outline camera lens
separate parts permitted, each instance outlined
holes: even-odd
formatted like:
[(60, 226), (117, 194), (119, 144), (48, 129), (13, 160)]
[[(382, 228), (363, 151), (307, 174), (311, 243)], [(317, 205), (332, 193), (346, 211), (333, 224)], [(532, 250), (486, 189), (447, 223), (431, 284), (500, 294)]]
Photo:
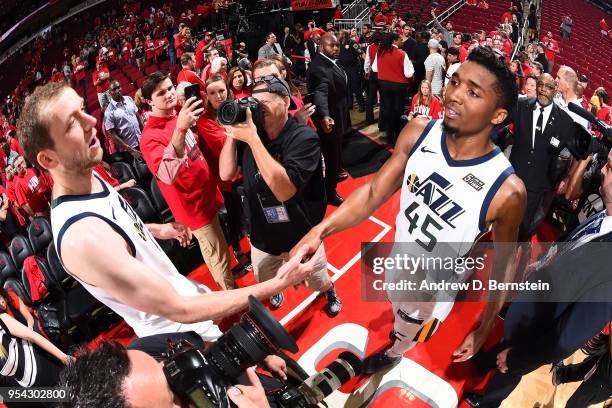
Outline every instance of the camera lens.
[(218, 109), (218, 121), (223, 125), (231, 125), (242, 122), (246, 119), (246, 113), (243, 107), (237, 103), (233, 101), (223, 101), (220, 105)]
[(236, 378), (247, 368), (261, 362), (268, 355), (273, 353), (279, 347), (290, 351), (294, 353), (298, 351), (296, 343), (285, 330), (264, 307), (261, 303), (251, 296), (249, 300), (250, 311), (241, 318), (240, 323), (236, 324), (210, 347), (205, 354), (221, 374), (229, 379)]

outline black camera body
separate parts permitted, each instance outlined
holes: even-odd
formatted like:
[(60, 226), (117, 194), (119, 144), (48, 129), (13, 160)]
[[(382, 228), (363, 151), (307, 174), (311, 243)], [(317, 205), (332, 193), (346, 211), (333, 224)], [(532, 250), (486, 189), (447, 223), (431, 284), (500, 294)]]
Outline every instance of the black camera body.
[[(199, 408), (211, 408), (215, 407), (228, 408), (232, 406), (226, 393), (228, 388), (236, 383), (236, 378), (247, 368), (261, 363), (269, 355), (281, 349), (295, 353), (299, 350), (292, 337), (255, 297), (249, 296), (249, 311), (242, 316), (241, 320), (209, 347), (203, 350), (196, 348), (186, 341), (170, 345), (163, 369), (167, 380), (172, 390), (184, 401), (192, 404)], [(300, 376), (297, 385), (286, 384), (273, 392), (273, 399), (282, 407), (292, 407), (307, 408), (316, 407), (319, 402), (342, 385), (361, 372), (361, 360), (353, 354), (345, 351), (333, 362), (320, 372), (308, 377), (296, 363), (288, 364), (290, 369), (293, 365)]]
[(258, 130), (263, 129), (264, 123), (264, 119), (263, 110), (258, 100), (250, 96), (234, 101), (227, 100), (221, 103), (218, 109), (217, 120), (223, 125), (232, 125), (246, 121), (246, 109), (250, 108), (252, 116), (252, 119)]

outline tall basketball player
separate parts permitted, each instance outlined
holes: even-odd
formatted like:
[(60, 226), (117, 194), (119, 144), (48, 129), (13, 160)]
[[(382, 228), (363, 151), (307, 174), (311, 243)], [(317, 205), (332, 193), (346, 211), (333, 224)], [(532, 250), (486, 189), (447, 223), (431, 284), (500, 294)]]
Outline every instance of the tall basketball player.
[[(524, 186), (501, 151), (490, 140), (491, 130), (506, 119), (517, 100), (517, 90), (514, 77), (504, 62), (500, 62), (492, 51), (485, 47), (478, 47), (472, 51), (468, 59), (450, 79), (445, 96), (445, 116), (443, 121), (412, 120), (402, 131), (391, 157), (369, 183), (354, 191), (336, 211), (309, 232), (293, 251), (306, 243), (313, 253), (327, 236), (357, 225), (366, 219), (399, 189), (401, 189), (400, 210), (396, 220), (396, 242), (415, 242), (427, 250), (437, 242), (472, 243), (483, 233), (492, 228), (495, 242), (515, 242), (525, 206), (526, 194)], [(366, 359), (366, 372), (371, 373), (399, 364), (404, 353), (424, 339), (428, 340), (453, 307), (451, 301), (443, 304), (429, 302), (403, 302), (392, 304), (395, 315), (394, 334), (396, 339), (390, 347)], [(490, 331), (503, 302), (499, 300), (488, 303), (478, 328), (469, 334), (454, 354), (454, 361), (466, 361), (482, 346)], [(419, 192), (417, 181), (435, 180), (454, 205), (452, 221), (434, 205), (434, 200)], [(510, 255), (506, 252), (506, 258), (495, 256), (493, 268), (504, 268)], [(456, 252), (454, 256), (458, 257), (466, 255), (467, 249)]]
[[(102, 160), (102, 150), (96, 135), (96, 119), (85, 112), (83, 98), (64, 83), (52, 82), (36, 89), (25, 104), (19, 121), (18, 132), (25, 154), (30, 161), (49, 171), (54, 181), (51, 217), (55, 246), (62, 264), (92, 295), (125, 319), (139, 337), (163, 334), (158, 343), (147, 348), (152, 352), (166, 349), (166, 335), (172, 333), (195, 335), (205, 341), (214, 341), (222, 334), (212, 320), (236, 313), (246, 308), (250, 294), (260, 299), (271, 297), (292, 285), (298, 284), (308, 277), (312, 271), (313, 264), (300, 264), (298, 259), (289, 261), (272, 280), (248, 287), (220, 292), (211, 292), (206, 286), (197, 284), (179, 273), (155, 239), (176, 239), (185, 245), (191, 240), (191, 232), (183, 224), (144, 224), (131, 206), (91, 169)], [(183, 106), (177, 122), (187, 128), (196, 123), (198, 104), (190, 102)], [(176, 103), (176, 91), (173, 86), (165, 90), (168, 103)]]

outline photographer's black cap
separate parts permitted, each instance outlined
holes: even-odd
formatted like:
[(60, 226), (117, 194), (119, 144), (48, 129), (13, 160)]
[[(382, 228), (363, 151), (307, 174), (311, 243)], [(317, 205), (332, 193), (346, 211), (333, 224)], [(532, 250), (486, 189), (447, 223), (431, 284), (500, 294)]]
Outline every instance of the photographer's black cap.
[(252, 91), (252, 94), (263, 92), (268, 92), (277, 94), (277, 95), (289, 97), (290, 103), (289, 110), (298, 109), (292, 97), (289, 85), (283, 79), (270, 75), (259, 78), (254, 84), (253, 89), (257, 86), (261, 84), (265, 84), (268, 88), (262, 88)]

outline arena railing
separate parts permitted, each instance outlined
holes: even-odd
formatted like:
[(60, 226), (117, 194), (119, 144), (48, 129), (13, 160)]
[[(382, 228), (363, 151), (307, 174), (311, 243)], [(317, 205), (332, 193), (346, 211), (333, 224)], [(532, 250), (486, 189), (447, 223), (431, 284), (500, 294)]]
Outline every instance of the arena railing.
[(342, 11), (343, 16), (343, 20), (354, 20), (358, 18), (358, 16), (362, 14), (364, 10), (368, 10), (369, 9), (365, 0), (356, 0), (346, 6)]
[(369, 8), (365, 8), (354, 18), (350, 18), (338, 19), (334, 20), (334, 26), (339, 30), (345, 29), (349, 30), (352, 28), (356, 28), (359, 34), (362, 32), (363, 26), (365, 24), (371, 24), (371, 16)]
[[(438, 21), (441, 23), (448, 19), (451, 16), (461, 9), (466, 3), (467, 0), (459, 0), (448, 8), (438, 15), (436, 16)], [(433, 19), (427, 23), (427, 28), (432, 28), (434, 25), (434, 21)]]
[(72, 8), (64, 15), (63, 15), (45, 27), (39, 30), (31, 36), (24, 38), (19, 41), (3, 54), (0, 57), (0, 64), (4, 63), (9, 58), (16, 53), (22, 48), (35, 39), (41, 36), (47, 32), (50, 32), (53, 26), (57, 25), (70, 18), (90, 8), (106, 1), (107, 0), (88, 0)]
[[(536, 1), (531, 0), (527, 6), (528, 7), (523, 7), (523, 19), (522, 26), (519, 38), (517, 42), (514, 46), (514, 50), (511, 56), (510, 60), (513, 61), (523, 45), (528, 35), (528, 11), (530, 7)], [(539, 9), (536, 13), (539, 15)]]

